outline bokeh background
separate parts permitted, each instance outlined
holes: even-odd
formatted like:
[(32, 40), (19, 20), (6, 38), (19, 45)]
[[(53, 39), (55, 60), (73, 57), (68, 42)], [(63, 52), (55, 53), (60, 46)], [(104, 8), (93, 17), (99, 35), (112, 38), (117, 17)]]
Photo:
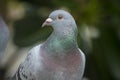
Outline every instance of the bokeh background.
[(70, 12), (74, 17), (78, 26), (78, 42), (79, 46), (85, 54), (86, 56), (86, 66), (84, 76), (84, 80), (120, 80), (120, 0), (48, 0), (0, 0), (0, 15), (2, 16), (10, 31), (10, 37), (5, 53), (4, 57), (2, 61), (2, 66), (0, 69), (0, 80), (4, 79), (3, 78), (6, 74), (13, 75), (16, 70), (18, 66), (25, 57), (27, 52), (34, 46), (42, 42), (47, 39), (47, 38), (50, 34), (52, 32), (52, 28), (50, 27), (41, 28), (41, 26), (44, 21), (47, 17), (51, 11), (58, 9), (64, 9)]

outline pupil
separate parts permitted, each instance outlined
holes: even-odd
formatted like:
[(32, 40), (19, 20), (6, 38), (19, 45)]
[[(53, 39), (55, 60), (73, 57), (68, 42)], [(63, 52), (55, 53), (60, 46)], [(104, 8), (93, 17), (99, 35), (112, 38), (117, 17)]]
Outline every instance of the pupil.
[(62, 19), (62, 16), (58, 16), (59, 19)]

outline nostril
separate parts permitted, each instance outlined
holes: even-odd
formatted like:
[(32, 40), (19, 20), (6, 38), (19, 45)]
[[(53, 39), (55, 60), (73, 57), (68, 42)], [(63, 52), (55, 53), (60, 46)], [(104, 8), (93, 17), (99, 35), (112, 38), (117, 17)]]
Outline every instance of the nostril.
[(49, 23), (53, 21), (51, 18), (47, 18), (49, 19), (46, 19), (46, 23)]
[(51, 18), (47, 18), (46, 20), (42, 25), (42, 27), (49, 25), (50, 25), (50, 24), (53, 20)]

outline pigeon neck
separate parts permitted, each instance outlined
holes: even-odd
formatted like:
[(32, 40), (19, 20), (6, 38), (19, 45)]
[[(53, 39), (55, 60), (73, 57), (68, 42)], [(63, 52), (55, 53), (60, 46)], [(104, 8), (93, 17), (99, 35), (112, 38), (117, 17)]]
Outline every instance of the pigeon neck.
[(58, 31), (56, 30), (55, 29), (51, 35), (45, 43), (44, 45), (48, 47), (45, 47), (48, 49), (45, 49), (49, 51), (47, 52), (54, 52), (52, 53), (56, 52), (54, 53), (59, 53), (73, 49), (77, 47), (78, 47), (77, 44), (77, 37), (76, 39), (77, 35), (76, 37), (77, 32), (76, 34), (77, 30), (76, 32), (72, 30), (69, 29), (67, 32), (64, 30), (59, 31), (61, 30)]

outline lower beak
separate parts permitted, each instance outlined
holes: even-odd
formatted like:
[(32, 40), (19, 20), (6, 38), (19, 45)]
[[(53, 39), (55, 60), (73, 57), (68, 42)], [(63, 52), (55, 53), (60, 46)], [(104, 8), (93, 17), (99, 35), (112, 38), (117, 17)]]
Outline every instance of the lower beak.
[(42, 27), (47, 26), (49, 26), (51, 22), (52, 24), (53, 20), (51, 18), (47, 18), (46, 20), (42, 25)]

